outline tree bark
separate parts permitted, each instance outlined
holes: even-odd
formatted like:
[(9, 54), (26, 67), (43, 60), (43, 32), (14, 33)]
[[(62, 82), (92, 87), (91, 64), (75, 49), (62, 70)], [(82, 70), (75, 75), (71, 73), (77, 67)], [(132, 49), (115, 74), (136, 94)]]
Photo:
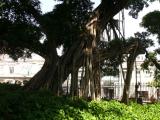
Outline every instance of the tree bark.
[(59, 82), (57, 73), (59, 65), (58, 64), (59, 61), (56, 49), (56, 45), (54, 40), (52, 40), (48, 35), (48, 40), (49, 42), (47, 52), (48, 50), (48, 52), (45, 58), (44, 57), (45, 61), (44, 64), (40, 71), (32, 78), (31, 79), (24, 87), (24, 89), (28, 90), (32, 90), (47, 89), (52, 90), (54, 95), (59, 95), (61, 87), (60, 86), (60, 80)]
[(131, 61), (127, 63), (127, 68), (126, 79), (124, 81), (124, 86), (122, 100), (121, 101), (126, 104), (128, 104), (129, 100), (129, 93), (130, 85), (132, 74), (134, 62), (134, 60), (131, 60)]
[(72, 70), (71, 75), (71, 81), (70, 94), (72, 97), (77, 96), (79, 96), (79, 92), (78, 81), (78, 69), (74, 67)]
[[(57, 78), (56, 74), (56, 70), (58, 66), (54, 63), (53, 62), (52, 64), (53, 60), (45, 60), (44, 64), (40, 71), (32, 78), (31, 79), (24, 87), (24, 89), (28, 90), (32, 90), (47, 89), (53, 90), (53, 93), (56, 95), (58, 95), (58, 82), (56, 78)], [(51, 82), (52, 80), (52, 87), (51, 85), (50, 81)]]
[(130, 103), (129, 102), (129, 96), (130, 86), (132, 74), (134, 63), (135, 60), (138, 54), (137, 52), (138, 46), (138, 41), (134, 44), (136, 44), (135, 47), (134, 49), (133, 47), (134, 51), (133, 49), (129, 55), (128, 59), (127, 60), (127, 71), (126, 76), (124, 80), (124, 85), (123, 94), (121, 102), (125, 103), (126, 104)]
[[(100, 69), (100, 62), (96, 63), (94, 63), (93, 68), (93, 76), (95, 91), (95, 98), (96, 100), (100, 100), (101, 98), (101, 82)], [(100, 59), (101, 58), (96, 58), (99, 59)], [(99, 60), (99, 61), (100, 61), (101, 60)]]

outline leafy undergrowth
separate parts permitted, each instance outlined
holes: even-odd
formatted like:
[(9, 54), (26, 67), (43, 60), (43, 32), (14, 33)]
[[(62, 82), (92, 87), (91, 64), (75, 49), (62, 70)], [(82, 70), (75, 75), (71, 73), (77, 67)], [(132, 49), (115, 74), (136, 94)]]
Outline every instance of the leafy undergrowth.
[(101, 101), (97, 102), (97, 101), (88, 102), (81, 99), (75, 99), (73, 100), (69, 98), (63, 97), (54, 97), (51, 92), (46, 91), (32, 92), (27, 92), (22, 90), (21, 87), (10, 85), (0, 85), (0, 120), (160, 120), (160, 103), (149, 105), (143, 105), (143, 106), (138, 104), (132, 103), (128, 106), (125, 105), (116, 101), (112, 101), (108, 102), (106, 101)]

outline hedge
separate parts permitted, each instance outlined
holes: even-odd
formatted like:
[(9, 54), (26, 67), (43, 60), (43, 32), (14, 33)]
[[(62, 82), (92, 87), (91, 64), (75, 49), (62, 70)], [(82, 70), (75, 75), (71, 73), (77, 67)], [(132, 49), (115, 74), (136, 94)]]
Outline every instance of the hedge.
[(66, 97), (54, 97), (51, 92), (43, 90), (36, 92), (31, 92), (23, 91), (20, 86), (10, 85), (2, 85), (1, 83), (0, 88), (0, 120), (160, 120), (160, 103), (145, 105), (141, 105), (134, 103), (132, 103), (128, 106), (117, 101), (93, 101), (89, 102), (82, 99), (73, 99)]

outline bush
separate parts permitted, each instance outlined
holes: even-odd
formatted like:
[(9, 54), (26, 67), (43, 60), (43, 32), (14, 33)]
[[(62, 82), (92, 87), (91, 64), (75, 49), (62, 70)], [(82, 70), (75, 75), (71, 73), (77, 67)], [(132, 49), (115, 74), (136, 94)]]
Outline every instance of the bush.
[(21, 87), (10, 85), (0, 85), (0, 120), (159, 120), (160, 118), (160, 103), (153, 104), (147, 105), (141, 105), (134, 103), (132, 103), (128, 106), (124, 104), (120, 103), (116, 101), (94, 101), (88, 102), (81, 99), (73, 99), (65, 97), (54, 97), (51, 92), (47, 91), (30, 92), (22, 91)]

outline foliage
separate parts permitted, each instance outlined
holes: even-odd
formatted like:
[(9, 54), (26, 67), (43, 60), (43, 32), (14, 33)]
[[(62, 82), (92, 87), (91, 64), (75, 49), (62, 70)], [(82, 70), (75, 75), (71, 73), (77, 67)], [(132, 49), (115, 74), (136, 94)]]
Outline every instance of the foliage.
[[(160, 18), (160, 11), (156, 11), (158, 10), (151, 12), (145, 15), (142, 20), (141, 25), (142, 27), (146, 28), (147, 32), (154, 35), (157, 35), (158, 41), (160, 44), (160, 22), (159, 24)], [(155, 50), (155, 52), (160, 53), (160, 49), (159, 48)]]
[(102, 51), (104, 50), (105, 53), (104, 54), (106, 53), (105, 57), (103, 61), (101, 61), (100, 66), (102, 76), (109, 75), (114, 76), (118, 75), (119, 71), (118, 68), (119, 64), (123, 62), (122, 58), (120, 57), (122, 57), (121, 50), (125, 43), (126, 45), (126, 42), (124, 40), (120, 39), (113, 39), (113, 40), (108, 42), (104, 41), (100, 41), (98, 45), (99, 50), (103, 50)]
[(130, 0), (128, 3), (127, 7), (125, 7), (131, 11), (129, 11), (129, 15), (130, 15), (134, 18), (138, 18), (138, 13), (143, 10), (144, 7), (148, 7), (149, 6), (149, 2), (153, 2), (157, 0)]
[[(23, 56), (24, 54), (28, 54), (25, 56), (29, 57), (32, 51), (38, 54), (43, 57), (47, 54), (46, 50), (48, 49), (47, 42), (49, 38), (56, 41), (57, 46), (63, 45), (66, 49), (69, 47), (77, 40), (84, 39), (81, 36), (83, 30), (84, 32), (85, 24), (88, 22), (89, 18), (92, 14), (92, 5), (93, 3), (89, 0), (58, 0), (63, 2), (57, 5), (55, 9), (52, 11), (43, 15), (41, 11), (40, 4), (40, 0), (1, 0), (0, 5), (1, 9), (0, 10), (1, 15), (0, 16), (0, 42), (5, 48), (1, 47), (1, 53), (5, 53), (9, 54), (12, 58), (16, 59)], [(131, 11), (130, 13), (135, 16), (146, 6), (147, 6), (149, 2), (155, 0), (129, 0), (128, 7)], [(44, 44), (41, 44), (40, 40), (45, 33), (46, 37)]]
[[(146, 28), (147, 32), (150, 34), (157, 35), (158, 41), (160, 44), (160, 22), (159, 24), (160, 18), (160, 11), (154, 11), (152, 12), (151, 12), (145, 15), (142, 20), (141, 25), (142, 26), (145, 28)], [(149, 84), (152, 86), (159, 87), (160, 85), (160, 76), (159, 71), (160, 67), (159, 67), (160, 65), (157, 59), (157, 52), (158, 54), (160, 53), (160, 49), (159, 48), (157, 49), (153, 52), (148, 53), (147, 51), (146, 54), (146, 59), (142, 65), (141, 65), (143, 69), (148, 69), (149, 65), (150, 66), (156, 65), (155, 66), (157, 69), (155, 71), (154, 81)]]
[[(3, 5), (1, 6), (0, 13), (0, 35), (1, 33), (0, 39), (1, 49), (0, 47), (1, 54), (7, 53), (8, 54), (14, 59), (16, 59), (20, 57), (23, 57), (23, 55), (26, 55), (26, 57), (30, 57), (31, 52), (29, 51), (35, 52), (41, 49), (39, 41), (42, 35), (42, 34), (39, 27), (38, 28), (38, 23), (36, 19), (37, 18), (32, 17), (35, 15), (33, 14), (39, 14), (41, 13), (40, 8), (39, 1), (35, 0), (34, 1), (30, 0), (29, 1), (27, 0), (2, 0)], [(32, 47), (31, 45), (32, 43)]]
[(138, 17), (138, 13), (143, 10), (144, 7), (148, 7), (148, 4), (146, 0), (130, 0), (129, 3), (129, 4), (128, 8), (131, 9), (129, 13), (129, 16), (130, 14), (133, 18), (137, 18)]
[(156, 60), (157, 53), (155, 52), (150, 52), (148, 53), (147, 51), (146, 58), (141, 65), (141, 68), (144, 69), (149, 70), (149, 66), (154, 66), (154, 62), (153, 64), (152, 60)]
[(156, 70), (155, 73), (155, 77), (154, 75), (155, 81), (154, 80), (155, 84), (154, 86), (156, 87), (160, 87), (160, 70)]
[(137, 32), (136, 34), (135, 32), (135, 37), (131, 37), (127, 39), (115, 39), (109, 42), (101, 42), (99, 46), (98, 47), (103, 50), (103, 49), (107, 49), (104, 51), (109, 54), (107, 55), (106, 59), (101, 63), (101, 68), (103, 75), (109, 75), (113, 76), (118, 75), (119, 71), (118, 70), (118, 66), (124, 61), (127, 56), (127, 54), (131, 54), (132, 53), (134, 49), (136, 44), (138, 44), (137, 53), (136, 53), (137, 55), (142, 54), (144, 54), (147, 48), (153, 45), (153, 41), (147, 37), (150, 35), (146, 32), (142, 32), (142, 33)]
[(159, 41), (160, 39), (160, 22), (159, 24), (160, 18), (160, 11), (154, 11), (149, 13), (143, 17), (141, 25), (145, 28), (147, 29), (147, 31), (153, 34), (159, 35), (158, 36)]
[(132, 103), (128, 106), (124, 104), (120, 103), (116, 101), (94, 101), (88, 102), (81, 99), (74, 98), (74, 99), (69, 98), (65, 97), (54, 97), (51, 92), (42, 90), (43, 91), (36, 92), (32, 92), (22, 91), (20, 87), (12, 85), (5, 85), (1, 84), (0, 87), (0, 119), (3, 120), (11, 119), (14, 120), (76, 120), (114, 120), (148, 120), (159, 120), (160, 118), (160, 105), (159, 103), (148, 105), (141, 105), (133, 103)]
[[(155, 11), (151, 12), (145, 15), (142, 20), (141, 25), (142, 26), (148, 31), (148, 33), (155, 35), (157, 35), (158, 41), (160, 44), (160, 22), (159, 24), (160, 18), (160, 11)], [(157, 52), (159, 55), (160, 51), (160, 48), (157, 48), (154, 53), (150, 53), (146, 55), (148, 56), (146, 56), (148, 60), (147, 59), (148, 63), (154, 61), (156, 62), (154, 63), (157, 63), (156, 67), (159, 66), (156, 58)]]
[(156, 69), (154, 75), (154, 82), (153, 80), (150, 84), (149, 82), (149, 85), (155, 87), (160, 87), (160, 70)]
[[(0, 39), (0, 43), (1, 47), (0, 49), (1, 53), (5, 53), (11, 55), (9, 56), (15, 59), (15, 60), (20, 57), (30, 57), (31, 52), (33, 52), (40, 55), (40, 56), (45, 57), (47, 53), (48, 47), (48, 38), (52, 39), (56, 43), (56, 47), (63, 45), (65, 49), (66, 48), (71, 46), (76, 40), (79, 40), (83, 38), (80, 38), (80, 37), (90, 16), (90, 13), (92, 9), (92, 2), (89, 1), (91, 0), (75, 0), (69, 1), (69, 3), (62, 2), (61, 4), (56, 5), (55, 9), (52, 11), (48, 13), (44, 14), (42, 14), (39, 0), (2, 0), (2, 3), (0, 5), (1, 9), (0, 10), (0, 35), (1, 33)], [(41, 41), (44, 36), (46, 36), (45, 42), (42, 43)]]
[(81, 37), (85, 30), (85, 26), (88, 21), (92, 9), (92, 5), (93, 3), (89, 0), (82, 0), (84, 1), (78, 0), (74, 0), (66, 2), (66, 1), (61, 4), (56, 5), (54, 9), (50, 12), (45, 14), (44, 17), (45, 26), (56, 42), (57, 46), (63, 45), (64, 49), (66, 49), (70, 47), (74, 42), (78, 40), (82, 40), (83, 38)]

